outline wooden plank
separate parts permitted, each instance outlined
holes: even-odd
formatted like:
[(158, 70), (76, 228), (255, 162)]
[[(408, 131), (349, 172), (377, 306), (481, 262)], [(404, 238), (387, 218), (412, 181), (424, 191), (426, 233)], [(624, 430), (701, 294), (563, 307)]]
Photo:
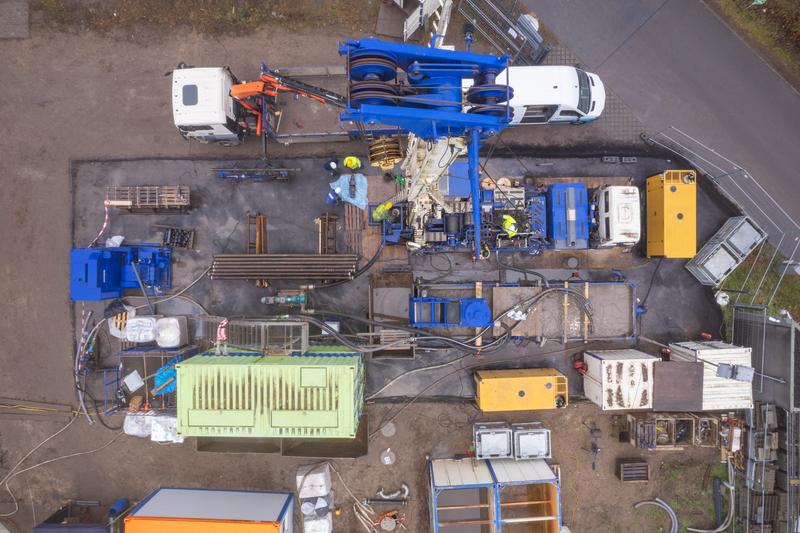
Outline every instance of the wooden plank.
[[(568, 337), (569, 308), (569, 301), (568, 294), (565, 292), (563, 296), (563, 338), (562, 343), (566, 345)], [(564, 288), (569, 288), (569, 283), (565, 281), (564, 284)]]
[(534, 178), (534, 184), (544, 186), (561, 183), (585, 183), (587, 188), (594, 189), (604, 186), (615, 185), (629, 185), (632, 181), (631, 177), (619, 176), (604, 176), (602, 177), (540, 177)]

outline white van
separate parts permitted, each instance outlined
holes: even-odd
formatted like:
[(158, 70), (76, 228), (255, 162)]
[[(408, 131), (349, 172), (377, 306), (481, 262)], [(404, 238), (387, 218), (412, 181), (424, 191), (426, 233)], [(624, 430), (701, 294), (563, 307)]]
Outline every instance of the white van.
[[(496, 84), (507, 84), (513, 88), (513, 96), (509, 103), (512, 113), (511, 125), (558, 123), (585, 123), (597, 119), (603, 111), (606, 97), (604, 85), (598, 76), (570, 66), (510, 66), (508, 70), (508, 78), (504, 69), (496, 78)], [(469, 79), (462, 85), (465, 90), (474, 83)]]
[(592, 203), (596, 206), (596, 234), (593, 240), (597, 248), (608, 248), (618, 246), (632, 247), (639, 242), (641, 234), (640, 190), (634, 186), (607, 186), (596, 189)]

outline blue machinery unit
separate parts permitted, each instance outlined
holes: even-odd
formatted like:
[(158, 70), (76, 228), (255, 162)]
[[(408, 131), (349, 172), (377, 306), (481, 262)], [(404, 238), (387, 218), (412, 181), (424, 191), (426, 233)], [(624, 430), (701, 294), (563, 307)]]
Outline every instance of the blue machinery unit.
[[(541, 189), (530, 185), (516, 189), (525, 193), (510, 199), (508, 193), (491, 190), (480, 190), (478, 203), (481, 214), (481, 238), (483, 249), (492, 252), (516, 252), (537, 253), (545, 249), (563, 250), (588, 248), (592, 206), (588, 199), (588, 193), (585, 183), (560, 183)], [(424, 228), (428, 234), (440, 236), (428, 245), (431, 250), (455, 250), (475, 247), (473, 227), (463, 213), (447, 213), (441, 218), (426, 220)], [(405, 204), (395, 205), (388, 219), (382, 222), (383, 241), (388, 244), (397, 244), (412, 237), (413, 231), (405, 225)], [(451, 172), (444, 187), (440, 186), (446, 197), (466, 196), (463, 181), (459, 175)], [(503, 219), (505, 215), (513, 217), (517, 224), (517, 234), (512, 237), (503, 229)]]
[[(498, 83), (497, 75), (508, 66), (508, 58), (383, 41), (369, 38), (355, 41), (349, 40), (339, 47), (339, 54), (346, 56), (349, 85), (346, 109), (340, 116), (341, 121), (352, 121), (370, 128), (378, 126), (394, 126), (428, 141), (434, 141), (443, 137), (468, 137), (469, 179), (473, 210), (473, 228), (482, 228), (481, 222), (478, 153), (481, 139), (498, 134), (509, 124), (511, 115), (507, 103), (514, 94), (507, 84)], [(481, 253), (481, 231), (474, 231), (474, 249), (476, 257)], [(463, 82), (468, 79), (474, 82), (465, 95), (470, 108), (465, 109), (462, 91)], [(399, 78), (400, 70), (405, 75)]]
[(549, 222), (548, 229), (548, 238), (552, 244), (552, 248), (557, 250), (584, 249), (588, 248), (589, 242), (589, 230), (590, 208), (587, 189), (584, 183), (561, 183), (551, 185), (547, 192), (547, 210)]
[(171, 248), (153, 244), (139, 244), (129, 246), (102, 248), (72, 248), (70, 260), (70, 298), (74, 301), (88, 300), (94, 301), (122, 297), (124, 289), (136, 289), (140, 287), (137, 275), (141, 278), (142, 283), (149, 294), (156, 294), (171, 287)]
[(428, 328), (439, 327), (487, 327), (493, 323), (491, 310), (486, 300), (482, 298), (447, 298), (413, 297), (409, 301), (409, 320), (412, 327)]

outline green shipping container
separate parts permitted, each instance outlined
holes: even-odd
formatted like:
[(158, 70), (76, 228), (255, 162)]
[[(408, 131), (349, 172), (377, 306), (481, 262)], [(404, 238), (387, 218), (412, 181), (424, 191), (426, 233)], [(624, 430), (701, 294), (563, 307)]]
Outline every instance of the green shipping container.
[(355, 438), (364, 403), (364, 367), (361, 355), (341, 353), (337, 347), (326, 350), (313, 350), (318, 353), (324, 351), (332, 355), (279, 356), (229, 356), (199, 355), (177, 364), (177, 389), (178, 433), (183, 436), (214, 437), (310, 438)]

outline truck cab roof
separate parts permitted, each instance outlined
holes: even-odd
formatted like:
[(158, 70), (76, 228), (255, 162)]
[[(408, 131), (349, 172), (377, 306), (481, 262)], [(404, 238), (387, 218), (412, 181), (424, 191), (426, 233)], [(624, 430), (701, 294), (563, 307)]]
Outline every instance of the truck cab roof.
[(233, 118), (233, 102), (229, 95), (233, 80), (231, 73), (226, 68), (185, 68), (174, 70), (172, 76), (172, 95), (173, 117), (176, 126), (201, 126), (219, 124), (225, 124), (228, 118)]

